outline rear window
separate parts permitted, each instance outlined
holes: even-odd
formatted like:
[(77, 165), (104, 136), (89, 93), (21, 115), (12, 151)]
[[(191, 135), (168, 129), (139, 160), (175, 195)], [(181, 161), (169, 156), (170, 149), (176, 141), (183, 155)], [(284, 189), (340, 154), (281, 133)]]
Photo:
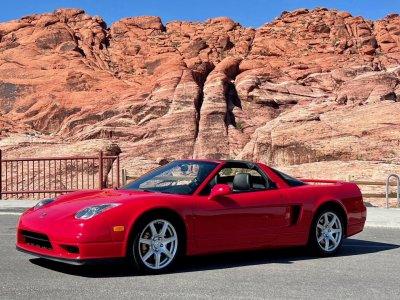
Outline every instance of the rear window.
[(277, 175), (291, 187), (302, 186), (307, 184), (303, 182), (282, 172), (270, 167)]

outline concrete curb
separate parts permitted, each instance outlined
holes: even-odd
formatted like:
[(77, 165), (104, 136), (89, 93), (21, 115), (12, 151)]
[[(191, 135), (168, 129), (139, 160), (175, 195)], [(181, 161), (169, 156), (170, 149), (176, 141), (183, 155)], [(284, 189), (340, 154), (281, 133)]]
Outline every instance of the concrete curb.
[(21, 208), (28, 208), (32, 207), (37, 204), (40, 200), (0, 200), (0, 210), (8, 209)]
[[(396, 229), (400, 229), (400, 208), (390, 208), (390, 209), (371, 207), (367, 207), (367, 218), (366, 227), (392, 228)], [(27, 209), (37, 204), (40, 200), (0, 200), (0, 215), (15, 214), (20, 214)]]
[(388, 209), (384, 208), (368, 207), (367, 210), (367, 218), (366, 227), (371, 227), (392, 228), (400, 228), (400, 208), (390, 208)]

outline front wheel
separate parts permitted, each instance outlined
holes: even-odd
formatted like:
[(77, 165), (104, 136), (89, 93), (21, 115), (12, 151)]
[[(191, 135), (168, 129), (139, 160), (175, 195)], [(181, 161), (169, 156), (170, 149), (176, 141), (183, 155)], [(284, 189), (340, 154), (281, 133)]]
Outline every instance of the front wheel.
[(335, 254), (341, 245), (343, 238), (344, 233), (343, 229), (343, 225), (342, 216), (336, 210), (330, 209), (325, 209), (317, 215), (314, 221), (310, 231), (310, 243), (312, 248), (320, 255), (325, 256), (329, 256)]
[(174, 264), (180, 254), (180, 245), (179, 230), (172, 219), (162, 218), (148, 218), (139, 224), (133, 234), (133, 242), (130, 247), (130, 253), (136, 268), (145, 273), (152, 274), (157, 274), (165, 272)]

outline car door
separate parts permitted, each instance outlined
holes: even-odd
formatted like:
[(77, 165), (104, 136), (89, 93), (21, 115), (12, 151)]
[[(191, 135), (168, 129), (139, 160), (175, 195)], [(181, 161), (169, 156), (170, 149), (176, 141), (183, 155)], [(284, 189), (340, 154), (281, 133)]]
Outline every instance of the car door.
[[(266, 246), (272, 243), (279, 231), (289, 226), (290, 221), (289, 206), (287, 198), (283, 192), (275, 187), (245, 191), (235, 191), (231, 194), (214, 199), (210, 199), (207, 195), (195, 197), (193, 209), (195, 225), (195, 237), (197, 245), (202, 249), (209, 252), (226, 250), (243, 249), (248, 249)], [(252, 172), (262, 176), (256, 170), (248, 169), (242, 167), (241, 172)], [(228, 168), (235, 172), (229, 165), (219, 172), (219, 174), (224, 174), (224, 169)], [(226, 184), (232, 185), (228, 180)]]

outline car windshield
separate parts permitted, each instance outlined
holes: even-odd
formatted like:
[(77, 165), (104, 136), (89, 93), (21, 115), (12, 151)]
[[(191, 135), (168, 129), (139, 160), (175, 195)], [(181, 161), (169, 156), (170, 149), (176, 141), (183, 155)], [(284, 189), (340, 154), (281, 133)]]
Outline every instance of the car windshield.
[(121, 188), (124, 190), (139, 190), (153, 192), (158, 192), (171, 194), (192, 195), (201, 184), (218, 165), (218, 163), (202, 161), (194, 161), (186, 160), (184, 161), (176, 161), (159, 168), (152, 172)]

